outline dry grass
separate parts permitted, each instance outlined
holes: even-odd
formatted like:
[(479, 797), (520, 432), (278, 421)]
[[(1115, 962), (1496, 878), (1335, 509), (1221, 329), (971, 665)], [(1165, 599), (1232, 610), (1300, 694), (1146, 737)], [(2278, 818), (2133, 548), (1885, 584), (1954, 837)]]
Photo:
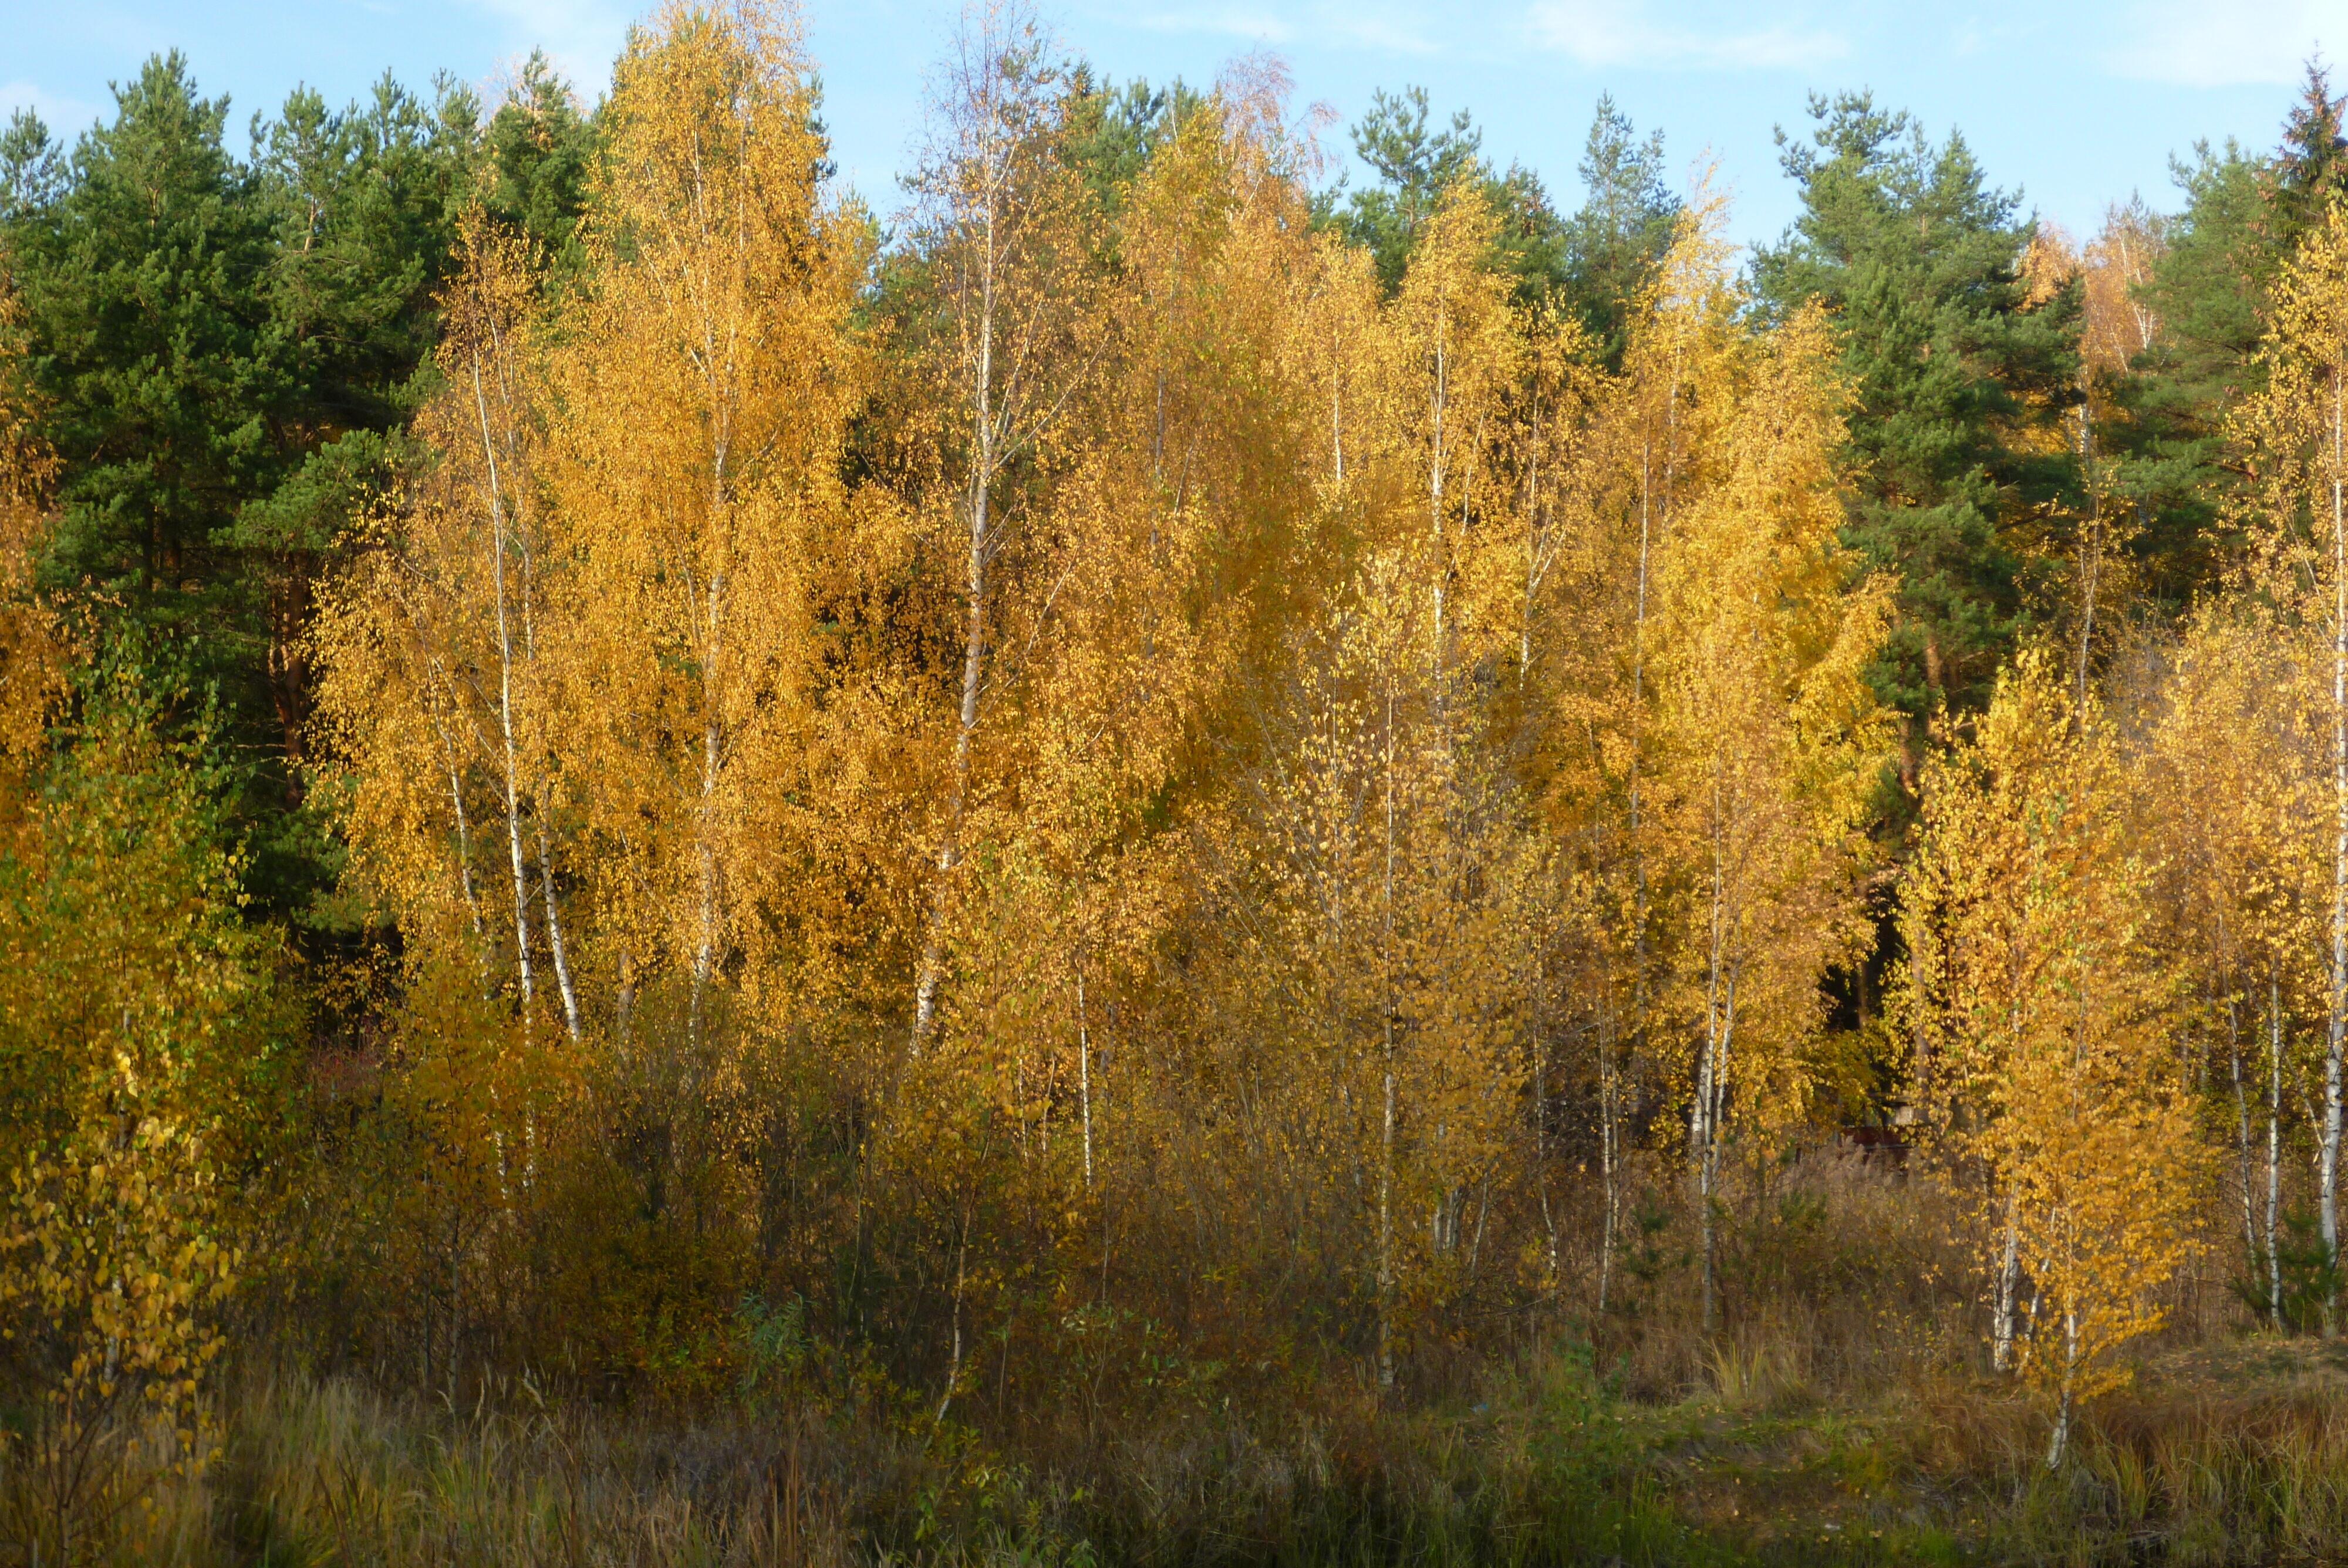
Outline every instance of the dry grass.
[[(2157, 1348), (2133, 1389), (2088, 1410), (2064, 1471), (2044, 1471), (2045, 1411), (1979, 1371), (1972, 1314), (1924, 1194), (1895, 1175), (1828, 1154), (1781, 1173), (1741, 1212), (1723, 1264), (1727, 1328), (1702, 1336), (1679, 1275), (1621, 1281), (1620, 1307), (1596, 1322), (1541, 1312), (1429, 1358), (1406, 1397), (1378, 1399), (1340, 1362), (1154, 1400), (970, 1398), (941, 1427), (931, 1401), (785, 1377), (749, 1395), (620, 1408), (496, 1379), (457, 1399), (388, 1392), (351, 1377), (247, 1376), (225, 1401), (223, 1455), (199, 1479), (166, 1479), (77, 1562), (191, 1568), (266, 1565), (598, 1565), (1124, 1563), (1158, 1564), (2322, 1562), (2348, 1560), (2348, 1352), (2331, 1345), (2230, 1335), (2207, 1313)], [(22, 1474), (0, 1472), (0, 1564), (32, 1563)]]
[(523, 1391), (464, 1410), (386, 1399), (347, 1380), (248, 1384), (230, 1412), (226, 1450), (201, 1475), (162, 1481), (141, 1506), (122, 1515), (102, 1549), (77, 1561), (209, 1568), (212, 1563), (563, 1566), (567, 1568), (746, 1568), (849, 1562), (853, 1554), (836, 1503), (839, 1478), (810, 1460), (841, 1457), (836, 1441), (810, 1450), (796, 1418), (657, 1428), (583, 1410), (551, 1410)]
[(2090, 1415), (2064, 1472), (2044, 1471), (2044, 1413), (2006, 1390), (1954, 1374), (1923, 1378), (1864, 1405), (1823, 1399), (1787, 1331), (1753, 1331), (1711, 1348), (1709, 1389), (1668, 1404), (1638, 1404), (1611, 1390), (1586, 1350), (1557, 1346), (1490, 1371), (1474, 1403), (1437, 1410), (1391, 1410), (1353, 1393), (1251, 1423), (1207, 1418), (1108, 1432), (1090, 1451), (1026, 1467), (961, 1433), (780, 1407), (687, 1421), (541, 1403), (526, 1386), (483, 1391), (469, 1407), (389, 1398), (346, 1380), (247, 1382), (231, 1413), (226, 1453), (201, 1479), (162, 1483), (85, 1563), (205, 1568), (233, 1563), (671, 1568), (868, 1563), (1402, 1563), (1947, 1562), (2152, 1563), (2325, 1562), (2348, 1551), (2348, 1361), (2330, 1348), (2247, 1341), (2178, 1353)]

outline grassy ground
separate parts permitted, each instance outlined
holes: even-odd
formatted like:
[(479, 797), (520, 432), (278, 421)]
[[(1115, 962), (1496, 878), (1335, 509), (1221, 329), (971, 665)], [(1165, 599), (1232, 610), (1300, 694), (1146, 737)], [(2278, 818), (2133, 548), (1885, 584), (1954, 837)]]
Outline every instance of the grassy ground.
[[(1353, 1397), (1255, 1423), (1214, 1411), (1148, 1430), (1111, 1430), (1062, 1450), (1038, 1434), (1024, 1464), (955, 1430), (776, 1405), (695, 1421), (585, 1411), (538, 1399), (527, 1386), (482, 1391), (471, 1405), (386, 1399), (348, 1382), (248, 1381), (228, 1419), (221, 1455), (200, 1478), (165, 1474), (71, 1554), (77, 1561), (170, 1564), (488, 1564), (1107, 1563), (2319, 1563), (2348, 1560), (2348, 1348), (2253, 1339), (2174, 1354), (2146, 1368), (2135, 1389), (2094, 1410), (2062, 1472), (2044, 1470), (2044, 1415), (1999, 1389), (1952, 1378), (1884, 1389), (1873, 1398), (1823, 1399), (1756, 1358), (1721, 1359), (1704, 1393), (1662, 1404), (1618, 1397), (1584, 1355), (1544, 1358), (1445, 1408), (1394, 1414)], [(8, 1536), (26, 1563), (39, 1525), (21, 1464), (7, 1479)]]

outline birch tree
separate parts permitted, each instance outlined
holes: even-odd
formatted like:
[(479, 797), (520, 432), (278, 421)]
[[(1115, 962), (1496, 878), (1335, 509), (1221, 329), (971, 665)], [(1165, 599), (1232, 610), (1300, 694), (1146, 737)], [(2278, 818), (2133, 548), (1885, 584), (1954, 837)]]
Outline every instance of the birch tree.
[(1695, 1015), (1688, 1139), (1697, 1191), (1703, 1326), (1715, 1325), (1715, 1237), (1722, 1153), (1735, 1120), (1759, 1131), (1803, 1113), (1799, 1045), (1820, 1026), (1817, 989), (1828, 965), (1846, 956), (1858, 938), (1866, 803), (1887, 737), (1863, 675), (1887, 625), (1880, 592), (1850, 590), (1854, 567), (1842, 553), (1831, 480), (1841, 397), (1823, 322), (1812, 315), (1782, 329), (1750, 362), (1732, 415), (1714, 425), (1725, 446), (1715, 485), (1686, 501), (1660, 580), (1655, 675), (1660, 747), (1668, 766), (1667, 825), (1684, 901), (1677, 979)]
[(2267, 385), (2238, 412), (2233, 428), (2253, 464), (2254, 589), (2282, 610), (2281, 627), (2297, 642), (2306, 702), (2327, 741), (2328, 788), (2302, 829), (2328, 849), (2325, 943), (2325, 1044), (2319, 1122), (2318, 1208), (2323, 1247), (2333, 1267), (2340, 1258), (2339, 1173), (2344, 1055), (2348, 1055), (2348, 214), (2336, 202), (2303, 239), (2278, 281), (2272, 328), (2260, 354)]
[[(419, 962), (475, 950), (458, 968), (497, 965), (525, 1022), (536, 1013), (542, 934), (560, 927), (552, 883), (544, 815), (549, 795), (545, 671), (534, 655), (536, 490), (534, 280), (520, 246), (474, 212), (465, 225), (465, 265), (447, 292), (446, 386), (417, 419), (417, 436), (437, 456), (370, 521), (371, 543), (323, 596), (314, 640), (320, 657), (319, 721), (330, 754), (350, 780), (345, 806), (355, 868), (407, 928)], [(575, 1041), (580, 1025), (566, 960), (559, 968), (566, 1023)]]
[(2306, 1062), (2296, 1043), (2302, 1018), (2324, 1011), (2319, 930), (2326, 915), (2329, 866), (2300, 827), (2323, 799), (2325, 745), (2320, 723), (2289, 695), (2302, 685), (2293, 641), (2257, 602), (2234, 597), (2205, 607), (2187, 627), (2160, 693), (2144, 764), (2143, 805), (2147, 837), (2159, 857), (2154, 893), (2163, 944), (2175, 955), (2203, 1015), (2200, 1026), (2234, 1134), (2234, 1170), (2244, 1266), (2270, 1326), (2281, 1330), (2290, 1313), (2280, 1236), (2286, 1105), (2296, 1102)]
[(915, 227), (946, 323), (935, 353), (946, 497), (958, 526), (961, 660), (931, 864), (932, 884), (914, 975), (911, 1049), (919, 1056), (931, 1032), (945, 968), (956, 874), (964, 857), (983, 703), (987, 691), (995, 569), (1007, 537), (1023, 520), (1003, 490), (1005, 472), (1055, 429), (1091, 357), (1086, 240), (1075, 222), (1081, 190), (1057, 149), (1062, 84), (1048, 34), (1014, 0), (990, 0), (968, 12), (933, 90), (930, 139), (914, 179)]
[(1909, 996), (1934, 1051), (1930, 1111), (1952, 1155), (1952, 1178), (1977, 1171), (1993, 1368), (2018, 1373), (2045, 1391), (2053, 1406), (2046, 1464), (2060, 1464), (2077, 1403), (2127, 1380), (2113, 1353), (2164, 1321), (2161, 1289), (2192, 1255), (2202, 1178), (2178, 1038), (2184, 1018), (2174, 977), (2151, 939), (2148, 857), (2133, 832), (2127, 779), (2113, 732), (2099, 711), (2075, 711), (2057, 664), (2034, 650), (2007, 674), (1976, 733), (1927, 766), (1924, 836), (1908, 874), (1901, 921), (1921, 979)]
[(1273, 969), (1251, 971), (1255, 983), (1276, 988), (1275, 1013), (1309, 1081), (1325, 1086), (1354, 1173), (1377, 1385), (1393, 1385), (1414, 1282), (1462, 1240), (1458, 1195), (1504, 1149), (1520, 1084), (1521, 961), (1515, 956), (1529, 870), (1506, 796), (1478, 772), (1442, 712), (1429, 651), (1437, 626), (1432, 560), (1375, 557), (1296, 678), (1281, 744), (1259, 784), (1241, 873), (1260, 891), (1233, 890), (1243, 905), (1261, 901)]
[(665, 975), (681, 981), (688, 1043), (707, 1034), (712, 993), (744, 941), (740, 912), (767, 891), (747, 878), (754, 848), (745, 838), (765, 795), (797, 789), (813, 695), (813, 645), (807, 585), (815, 547), (844, 508), (838, 455), (862, 372), (844, 329), (860, 265), (853, 221), (818, 185), (824, 151), (794, 15), (747, 5), (713, 12), (674, 7), (636, 38), (617, 69), (586, 246), (592, 278), (550, 363), (549, 553), (562, 564), (542, 642), (561, 665), (566, 721), (555, 737), (583, 825), (595, 835), (605, 930), (598, 968), (614, 1000)]
[(1507, 394), (1520, 374), (1521, 343), (1518, 323), (1508, 305), (1506, 282), (1489, 263), (1498, 222), (1476, 182), (1464, 179), (1448, 187), (1412, 252), (1389, 319), (1403, 400), (1396, 409), (1412, 452), (1414, 492), (1424, 500), (1426, 545), (1437, 564), (1432, 588), (1432, 651), (1438, 685), (1447, 680), (1465, 622), (1475, 640), (1465, 650), (1471, 660), (1505, 631), (1504, 610), (1487, 591), (1472, 610), (1462, 610), (1461, 589), (1489, 588), (1470, 552), (1496, 529), (1468, 538), (1478, 513), (1505, 514), (1507, 497), (1494, 481), (1492, 456), (1508, 415)]

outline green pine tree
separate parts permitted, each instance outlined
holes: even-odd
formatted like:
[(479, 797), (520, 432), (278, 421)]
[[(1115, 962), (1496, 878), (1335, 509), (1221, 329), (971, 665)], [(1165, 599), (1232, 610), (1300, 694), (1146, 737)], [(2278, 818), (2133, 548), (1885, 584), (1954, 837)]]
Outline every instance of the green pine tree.
[(2214, 580), (2231, 546), (2220, 530), (2240, 480), (2224, 436), (2228, 411), (2260, 384), (2257, 351), (2266, 331), (2269, 294), (2283, 260), (2348, 185), (2348, 140), (2343, 140), (2342, 102), (2332, 96), (2325, 71), (2312, 63), (2274, 156), (2260, 158), (2230, 140), (2220, 149), (2197, 142), (2191, 159), (2171, 164), (2186, 204), (2164, 234), (2168, 244), (2140, 297), (2158, 324), (2152, 343), (2113, 388), (2118, 418), (2107, 421), (2103, 436), (2122, 503), (2131, 508), (2136, 528), (2133, 548), (2147, 592), (2174, 611)]
[(1437, 211), (1445, 190), (1459, 179), (1488, 178), (1480, 156), (1482, 138), (1466, 109), (1456, 111), (1445, 126), (1430, 130), (1428, 96), (1424, 87), (1409, 87), (1397, 96), (1376, 90), (1370, 108), (1350, 132), (1354, 152), (1377, 178), (1374, 186), (1347, 192), (1341, 186), (1323, 194), (1323, 219), (1338, 223), (1349, 238), (1371, 251), (1382, 280), (1389, 291), (1399, 287), (1416, 241)]
[(487, 167), (482, 198), (489, 215), (526, 236), (557, 282), (573, 276), (585, 259), (576, 236), (601, 139), (596, 120), (582, 114), (572, 89), (541, 52), (533, 52), (480, 135)]
[(1563, 292), (1610, 367), (1618, 366), (1627, 340), (1631, 303), (1647, 284), (1675, 236), (1683, 205), (1664, 180), (1663, 137), (1659, 130), (1640, 140), (1630, 119), (1618, 109), (1610, 95), (1600, 97), (1579, 170), (1586, 191), (1583, 205), (1563, 223)]
[(1910, 717), (1910, 764), (1934, 706), (1975, 707), (1984, 701), (2024, 611), (2038, 532), (2051, 516), (2079, 504), (2077, 466), (2054, 424), (2076, 394), (2081, 302), (2075, 285), (2034, 304), (2021, 268), (2035, 223), (2019, 217), (2017, 197), (1991, 188), (1960, 135), (1935, 145), (1907, 114), (1881, 110), (1863, 93), (1811, 98), (1814, 130), (1805, 141), (1779, 134), (1783, 168), (1801, 187), (1802, 212), (1779, 243), (1758, 251), (1755, 274), (1763, 308), (1780, 316), (1816, 298), (1832, 310), (1845, 343), (1843, 364), (1853, 387), (1849, 445), (1853, 483), (1846, 539), (1871, 567), (1898, 579), (1898, 622), (1873, 674), (1880, 696)]
[(47, 591), (77, 605), (101, 636), (118, 630), (219, 703), (218, 745), (236, 764), (238, 810), (254, 858), (252, 887), (263, 909), (285, 915), (311, 907), (331, 885), (335, 845), (303, 798), (310, 676), (303, 653), (314, 579), (366, 500), (387, 478), (438, 334), (436, 295), (448, 275), (457, 213), (479, 183), (480, 114), (471, 93), (446, 83), (428, 103), (384, 80), (365, 105), (333, 112), (314, 91), (296, 91), (276, 118), (255, 122), (251, 162), (226, 149), (227, 99), (201, 97), (181, 56), (158, 56), (117, 94), (116, 113), (64, 152), (36, 120), (20, 116), (0, 149), (0, 223), (46, 443), (58, 456), (57, 518), (41, 573)]
[[(201, 98), (179, 54), (151, 59), (133, 83), (117, 89), (116, 117), (82, 136), (58, 178), (30, 182), (12, 201), (6, 235), (48, 441), (62, 461), (59, 522), (46, 574), (53, 589), (92, 591), (136, 620), (209, 651), (208, 673), (227, 679), (228, 650), (218, 638), (225, 581), (234, 564), (214, 536), (245, 502), (269, 490), (287, 466), (279, 432), (294, 415), (298, 382), (288, 334), (270, 307), (274, 238), (260, 177), (233, 159), (221, 144), (228, 100)], [(19, 122), (19, 165), (32, 168), (54, 159), (45, 130)]]
[(1321, 215), (1372, 252), (1387, 288), (1398, 287), (1420, 233), (1453, 182), (1476, 179), (1498, 219), (1495, 261), (1515, 281), (1519, 305), (1559, 309), (1584, 324), (1606, 364), (1619, 364), (1630, 305), (1672, 243), (1682, 205), (1663, 182), (1661, 134), (1641, 140), (1610, 97), (1601, 97), (1579, 171), (1585, 188), (1585, 203), (1570, 216), (1560, 216), (1540, 176), (1518, 163), (1498, 172), (1481, 158), (1482, 134), (1464, 109), (1431, 128), (1427, 93), (1414, 86), (1395, 96), (1380, 91), (1351, 135), (1356, 154), (1376, 177), (1367, 189), (1333, 188), (1320, 196)]

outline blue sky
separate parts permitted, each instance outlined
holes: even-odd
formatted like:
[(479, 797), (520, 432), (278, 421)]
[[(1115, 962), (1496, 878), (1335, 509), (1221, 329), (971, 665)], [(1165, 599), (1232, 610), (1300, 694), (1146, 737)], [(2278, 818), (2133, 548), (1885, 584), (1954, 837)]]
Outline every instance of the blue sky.
[[(1426, 86), (1438, 110), (1468, 106), (1485, 129), (1487, 152), (1535, 168), (1566, 205), (1578, 187), (1572, 173), (1597, 94), (1609, 90), (1642, 128), (1662, 128), (1674, 170), (1686, 172), (1709, 151), (1736, 197), (1735, 232), (1746, 239), (1774, 237), (1792, 213), (1793, 197), (1775, 161), (1771, 128), (1799, 124), (1807, 90), (1869, 86), (1882, 102), (1913, 109), (1936, 135), (1961, 127), (1995, 180), (2075, 233), (2093, 230), (2106, 202), (2139, 190), (2157, 206), (2172, 206), (2168, 159), (2201, 137), (2271, 144), (2307, 54), (2348, 55), (2348, 0), (2073, 0), (2068, 4), (1731, 4), (1715, 0), (1054, 0), (1044, 8), (1066, 43), (1113, 75), (1211, 80), (1233, 56), (1267, 48), (1287, 61), (1301, 106), (1319, 101), (1350, 123), (1378, 87)], [(205, 90), (231, 94), (237, 121), (304, 81), (342, 100), (360, 92), (386, 67), (419, 87), (438, 69), (486, 85), (533, 46), (544, 47), (593, 97), (639, 4), (614, 0), (0, 0), (0, 108), (33, 105), (58, 129), (78, 129), (107, 108), (108, 82), (129, 77), (149, 51), (182, 47)], [(822, 67), (841, 171), (885, 211), (919, 123), (924, 74), (959, 12), (959, 0), (807, 0), (808, 43)]]

